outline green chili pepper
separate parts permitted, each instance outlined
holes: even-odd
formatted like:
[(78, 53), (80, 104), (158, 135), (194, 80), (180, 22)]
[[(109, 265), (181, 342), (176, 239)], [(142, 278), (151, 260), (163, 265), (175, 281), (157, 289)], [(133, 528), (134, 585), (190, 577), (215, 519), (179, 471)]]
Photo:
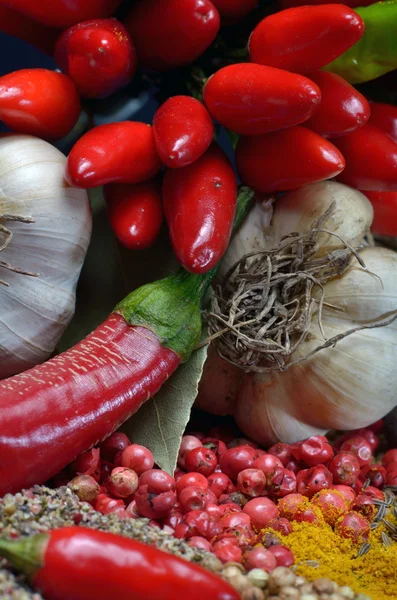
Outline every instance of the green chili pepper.
[(349, 82), (354, 84), (366, 82), (377, 78), (397, 68), (397, 0), (388, 0), (355, 9), (365, 22), (365, 31), (363, 37), (347, 51), (331, 63), (324, 67), (324, 70), (330, 71), (343, 77)]

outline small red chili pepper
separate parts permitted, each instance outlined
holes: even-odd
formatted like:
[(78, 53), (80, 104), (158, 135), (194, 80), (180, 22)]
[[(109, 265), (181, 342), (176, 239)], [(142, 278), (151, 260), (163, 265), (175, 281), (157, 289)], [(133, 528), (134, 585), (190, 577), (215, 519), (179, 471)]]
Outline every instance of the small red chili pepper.
[(369, 119), (371, 111), (369, 103), (363, 95), (359, 93), (356, 89), (340, 76), (326, 71), (317, 71), (308, 75), (318, 86), (321, 92), (321, 104), (310, 118), (305, 124), (305, 126), (325, 137), (330, 138), (344, 135), (363, 125)]
[(249, 50), (251, 61), (257, 63), (304, 74), (319, 69), (329, 63), (342, 54), (362, 37), (364, 30), (364, 22), (356, 12), (341, 4), (323, 4), (319, 6), (305, 6), (284, 10), (266, 17), (256, 26), (251, 35), (249, 42)]
[(18, 570), (28, 574), (34, 586), (49, 600), (103, 600), (113, 597), (119, 600), (171, 600), (185, 597), (194, 600), (239, 600), (239, 593), (224, 580), (199, 566), (148, 545), (114, 534), (81, 527), (66, 527), (24, 539), (12, 541), (0, 540), (0, 554), (6, 557)]
[[(78, 456), (106, 438), (155, 394), (181, 363), (189, 358), (201, 335), (201, 301), (215, 274), (215, 269), (205, 275), (192, 275), (183, 270), (162, 280), (145, 285), (135, 290), (120, 303), (111, 315), (88, 336), (73, 348), (26, 372), (0, 381), (0, 497), (8, 492), (14, 492), (48, 480)], [(253, 197), (252, 191), (242, 188), (239, 194), (234, 228), (239, 226)]]
[(16, 10), (38, 22), (48, 26), (63, 29), (82, 21), (95, 18), (101, 18), (111, 16), (116, 11), (122, 0), (73, 0), (73, 3), (68, 0), (41, 0), (38, 2), (32, 2), (32, 0), (1, 0), (3, 4)]
[(128, 184), (109, 184), (104, 187), (104, 192), (107, 205), (109, 222), (116, 236), (122, 245), (131, 250), (148, 248), (154, 243), (160, 231), (163, 220), (163, 211), (159, 184), (153, 181), (134, 185)]
[(28, 17), (6, 6), (0, 5), (0, 32), (9, 35), (17, 37), (35, 46), (47, 54), (52, 56), (54, 51), (55, 43), (59, 35), (58, 31), (40, 24), (32, 20)]
[(378, 192), (374, 191), (363, 191), (372, 204), (374, 211), (374, 217), (371, 228), (373, 232), (379, 235), (390, 236), (397, 237), (397, 192), (388, 192), (382, 191)]
[(76, 123), (80, 113), (80, 99), (73, 81), (67, 76), (57, 72), (45, 69), (23, 69), (0, 77), (0, 118), (12, 131), (33, 135), (47, 139), (59, 139), (68, 134)]
[(161, 168), (161, 162), (156, 151), (151, 126), (141, 122), (126, 121), (106, 124), (95, 127), (82, 136), (73, 147), (68, 157), (66, 169), (66, 180), (75, 187), (90, 188), (114, 182), (135, 184), (149, 179), (158, 173)]
[(345, 161), (342, 155), (335, 146), (312, 131), (302, 126), (296, 126), (292, 128), (259, 136), (241, 137), (237, 143), (236, 152), (236, 161), (238, 171), (242, 180), (256, 191), (265, 193), (295, 189), (307, 184), (331, 178), (335, 176), (345, 168)]
[(167, 70), (193, 62), (206, 50), (215, 38), (219, 30), (220, 24), (220, 16), (214, 5), (208, 0), (147, 0), (136, 3), (125, 20), (125, 24), (133, 39), (137, 52), (139, 64), (146, 68), (158, 70)]
[(57, 42), (55, 53), (55, 59), (60, 69), (72, 78), (81, 95), (88, 98), (98, 98), (108, 96), (131, 81), (136, 68), (136, 55), (132, 41), (125, 27), (115, 19), (99, 19), (81, 22), (64, 31)]
[(178, 260), (186, 270), (195, 273), (205, 273), (217, 264), (227, 249), (231, 233), (236, 204), (236, 179), (232, 166), (223, 151), (214, 144), (197, 162), (181, 169), (170, 169), (166, 171), (163, 183), (163, 201), (165, 216), (168, 223), (171, 241)]
[(203, 94), (205, 104), (212, 115), (216, 120), (227, 128), (241, 135), (258, 135), (299, 124), (307, 120), (314, 112), (320, 103), (321, 95), (319, 88), (311, 81), (305, 77), (279, 69), (250, 63), (241, 63), (224, 67), (215, 73), (206, 83)]
[(199, 159), (211, 144), (214, 133), (214, 126), (210, 115), (202, 103), (192, 97), (180, 95), (169, 98), (155, 113), (153, 121), (153, 132), (157, 151), (163, 163), (170, 168), (178, 168), (189, 165)]
[(246, 16), (256, 8), (259, 0), (212, 0), (212, 2), (219, 12), (222, 19), (222, 23), (227, 24), (235, 23)]
[(389, 104), (371, 102), (370, 104), (371, 114), (369, 122), (370, 124), (374, 125), (386, 133), (397, 143), (397, 107)]
[(346, 163), (346, 168), (338, 177), (339, 181), (348, 185), (362, 190), (377, 191), (397, 191), (397, 144), (383, 131), (371, 124), (367, 124), (350, 133), (333, 141), (345, 157)]

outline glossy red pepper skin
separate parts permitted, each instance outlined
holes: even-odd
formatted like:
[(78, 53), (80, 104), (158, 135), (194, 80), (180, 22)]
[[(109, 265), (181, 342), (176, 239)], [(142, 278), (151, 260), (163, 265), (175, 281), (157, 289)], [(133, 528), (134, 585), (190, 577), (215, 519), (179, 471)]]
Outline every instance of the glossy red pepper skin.
[(229, 24), (237, 22), (253, 11), (258, 6), (258, 0), (212, 0), (212, 2), (219, 12), (223, 23), (225, 24)]
[(140, 122), (124, 121), (100, 125), (90, 130), (79, 139), (73, 147), (68, 157), (65, 178), (73, 186), (87, 189), (109, 183), (139, 183), (149, 179), (158, 173), (162, 165), (155, 148), (154, 140), (151, 126)]
[(205, 86), (203, 94), (204, 101), (209, 111), (216, 120), (227, 128), (241, 135), (258, 135), (299, 124), (308, 119), (320, 104), (321, 96), (319, 88), (306, 77), (278, 69), (250, 63), (241, 63), (224, 67), (210, 77)]
[(371, 114), (369, 122), (388, 134), (393, 140), (393, 141), (397, 143), (397, 106), (384, 103), (380, 103), (370, 102)]
[(26, 0), (2, 0), (2, 4), (14, 9), (38, 22), (48, 26), (63, 29), (82, 21), (90, 19), (108, 17), (114, 14), (122, 0), (72, 0), (42, 0), (38, 1)]
[(210, 115), (202, 103), (192, 97), (180, 95), (169, 98), (155, 113), (153, 121), (153, 131), (157, 152), (163, 163), (170, 168), (178, 168), (186, 166), (198, 160), (208, 148), (212, 141), (214, 133), (214, 125)]
[(219, 30), (220, 24), (220, 16), (213, 4), (208, 0), (145, 0), (135, 4), (124, 22), (134, 42), (137, 52), (139, 64), (145, 68), (157, 70), (167, 70), (191, 63), (199, 57), (209, 46), (215, 38)]
[(318, 6), (305, 6), (287, 9), (268, 16), (259, 23), (252, 32), (249, 42), (249, 49), (251, 61), (257, 63), (304, 74), (317, 70), (329, 63), (343, 53), (361, 38), (364, 32), (364, 23), (360, 16), (353, 10), (341, 4), (325, 4)]
[(50, 140), (62, 138), (70, 132), (77, 121), (80, 113), (80, 99), (75, 86), (71, 79), (65, 75), (46, 69), (23, 69), (0, 77), (0, 119), (15, 132), (30, 134)]
[(160, 231), (163, 220), (163, 212), (160, 186), (155, 180), (134, 185), (128, 184), (109, 184), (104, 187), (104, 191), (107, 207), (109, 221), (113, 231), (121, 244), (131, 250), (144, 249), (150, 247), (156, 239)]
[(22, 14), (4, 5), (0, 5), (0, 32), (17, 37), (35, 46), (47, 54), (52, 55), (54, 51), (56, 41), (59, 35), (58, 31), (40, 24), (34, 21)]
[(195, 600), (239, 600), (240, 596), (238, 592), (220, 577), (201, 567), (149, 545), (116, 534), (80, 527), (64, 527), (35, 537), (32, 544), (25, 552), (15, 549), (30, 545), (25, 540), (2, 544), (0, 551), (6, 546), (15, 557), (20, 551), (19, 569), (23, 568), (30, 558), (33, 565), (33, 584), (49, 600), (99, 600), (112, 597), (118, 600), (172, 600), (178, 598), (188, 598)]
[(397, 145), (385, 132), (370, 124), (367, 124), (345, 136), (332, 140), (346, 158), (346, 168), (337, 178), (341, 182), (364, 191), (397, 191)]
[(108, 319), (86, 338), (72, 349), (47, 362), (24, 373), (0, 382), (0, 496), (7, 492), (16, 492), (25, 487), (48, 480), (77, 456), (109, 435), (127, 418), (138, 410), (141, 404), (156, 392), (181, 362), (176, 353), (162, 346), (155, 334), (142, 327), (131, 327), (120, 314), (112, 314)]
[(364, 96), (345, 80), (336, 74), (320, 70), (310, 74), (309, 77), (317, 84), (321, 91), (321, 103), (315, 112), (305, 124), (305, 126), (325, 137), (337, 137), (348, 133), (361, 126), (367, 122), (370, 116), (371, 111), (369, 103)]
[(363, 193), (369, 198), (374, 210), (374, 218), (371, 228), (373, 232), (379, 235), (397, 237), (397, 192), (377, 191), (364, 191)]
[(115, 19), (99, 19), (81, 22), (64, 31), (57, 42), (55, 53), (55, 59), (59, 68), (73, 79), (80, 94), (87, 98), (98, 98), (108, 96), (131, 81), (136, 68), (136, 54), (131, 38), (123, 25)]
[(198, 161), (182, 169), (167, 169), (163, 182), (163, 206), (168, 225), (171, 242), (178, 260), (185, 269), (193, 273), (205, 273), (217, 264), (227, 249), (231, 233), (236, 203), (237, 188), (235, 175), (232, 166), (223, 151), (214, 144)]
[(332, 178), (343, 170), (345, 163), (343, 156), (330, 142), (324, 139), (314, 132), (301, 126), (259, 136), (241, 137), (238, 142), (236, 149), (236, 159), (237, 169), (242, 180), (256, 191), (265, 193), (295, 189), (307, 184)]

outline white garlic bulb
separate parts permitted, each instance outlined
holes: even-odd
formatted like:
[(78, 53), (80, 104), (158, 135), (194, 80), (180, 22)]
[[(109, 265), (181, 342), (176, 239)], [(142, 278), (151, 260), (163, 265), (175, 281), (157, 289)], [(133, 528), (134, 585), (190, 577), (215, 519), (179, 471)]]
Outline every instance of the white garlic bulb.
[[(217, 378), (210, 369), (211, 354), (204, 372), (197, 403), (203, 409), (221, 414), (231, 411), (244, 434), (265, 445), (280, 441), (291, 443), (331, 429), (347, 430), (366, 426), (387, 414), (397, 403), (397, 320), (387, 326), (359, 331), (341, 340), (335, 346), (324, 349), (282, 372), (249, 373), (239, 374), (235, 367), (216, 357)], [(341, 309), (337, 310), (324, 305), (322, 323), (326, 340), (375, 320), (392, 316), (397, 308), (397, 253), (387, 249), (367, 247), (360, 251), (366, 270), (354, 259), (344, 274), (324, 284), (325, 302)], [(270, 249), (284, 235), (294, 231), (307, 232), (335, 201), (334, 218), (330, 217), (323, 227), (339, 234), (352, 246), (357, 245), (369, 229), (372, 218), (372, 207), (361, 193), (335, 182), (325, 182), (290, 192), (275, 204), (271, 230), (262, 237), (262, 249)], [(291, 357), (294, 363), (325, 343), (317, 320), (313, 319), (308, 337)], [(321, 234), (319, 255), (343, 245), (337, 237)], [(228, 257), (229, 262), (235, 262), (239, 256)], [(216, 389), (215, 396), (211, 396), (211, 389)]]
[[(87, 193), (83, 190), (69, 187), (63, 177), (66, 157), (52, 145), (40, 139), (25, 135), (8, 135), (0, 138), (0, 246), (6, 246), (0, 252), (0, 345), (0, 379), (27, 369), (45, 360), (52, 352), (74, 313), (76, 285), (90, 240), (92, 222)], [(38, 275), (30, 276), (4, 268), (5, 264)], [(12, 220), (15, 216), (32, 222)]]

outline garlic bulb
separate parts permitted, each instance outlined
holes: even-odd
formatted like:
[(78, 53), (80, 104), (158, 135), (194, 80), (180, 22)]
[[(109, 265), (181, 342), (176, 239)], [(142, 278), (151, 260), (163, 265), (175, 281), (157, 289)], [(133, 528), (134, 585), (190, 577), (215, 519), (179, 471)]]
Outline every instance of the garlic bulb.
[(29, 368), (45, 360), (52, 352), (74, 313), (76, 285), (89, 243), (91, 231), (91, 213), (86, 191), (69, 187), (63, 177), (66, 158), (59, 150), (43, 140), (28, 135), (8, 135), (0, 138), (0, 249), (0, 308), (0, 379), (9, 376)]
[[(397, 403), (396, 391), (397, 387), (397, 321), (384, 327), (361, 330), (308, 358), (304, 358), (325, 342), (317, 319), (313, 319), (308, 336), (291, 357), (294, 364), (284, 371), (239, 374), (235, 366), (217, 356), (211, 370), (212, 352), (206, 364), (197, 402), (201, 408), (219, 414), (232, 413), (243, 433), (265, 446), (280, 440), (289, 443), (332, 429), (346, 430), (366, 426), (387, 414)], [(365, 264), (366, 270), (354, 259), (343, 275), (329, 280), (324, 284), (323, 332), (328, 339), (380, 318), (390, 317), (397, 308), (397, 253), (383, 248), (364, 248), (359, 253)], [(323, 224), (322, 228), (339, 233), (350, 245), (357, 245), (371, 226), (372, 210), (363, 194), (335, 182), (312, 185), (287, 194), (275, 204), (271, 228), (262, 238), (262, 249), (270, 249), (284, 235), (293, 231), (307, 232), (335, 201), (335, 211)], [(343, 245), (337, 237), (320, 233), (318, 256)], [(227, 258), (232, 264), (241, 257), (235, 255)], [(214, 364), (218, 373), (214, 377)]]

